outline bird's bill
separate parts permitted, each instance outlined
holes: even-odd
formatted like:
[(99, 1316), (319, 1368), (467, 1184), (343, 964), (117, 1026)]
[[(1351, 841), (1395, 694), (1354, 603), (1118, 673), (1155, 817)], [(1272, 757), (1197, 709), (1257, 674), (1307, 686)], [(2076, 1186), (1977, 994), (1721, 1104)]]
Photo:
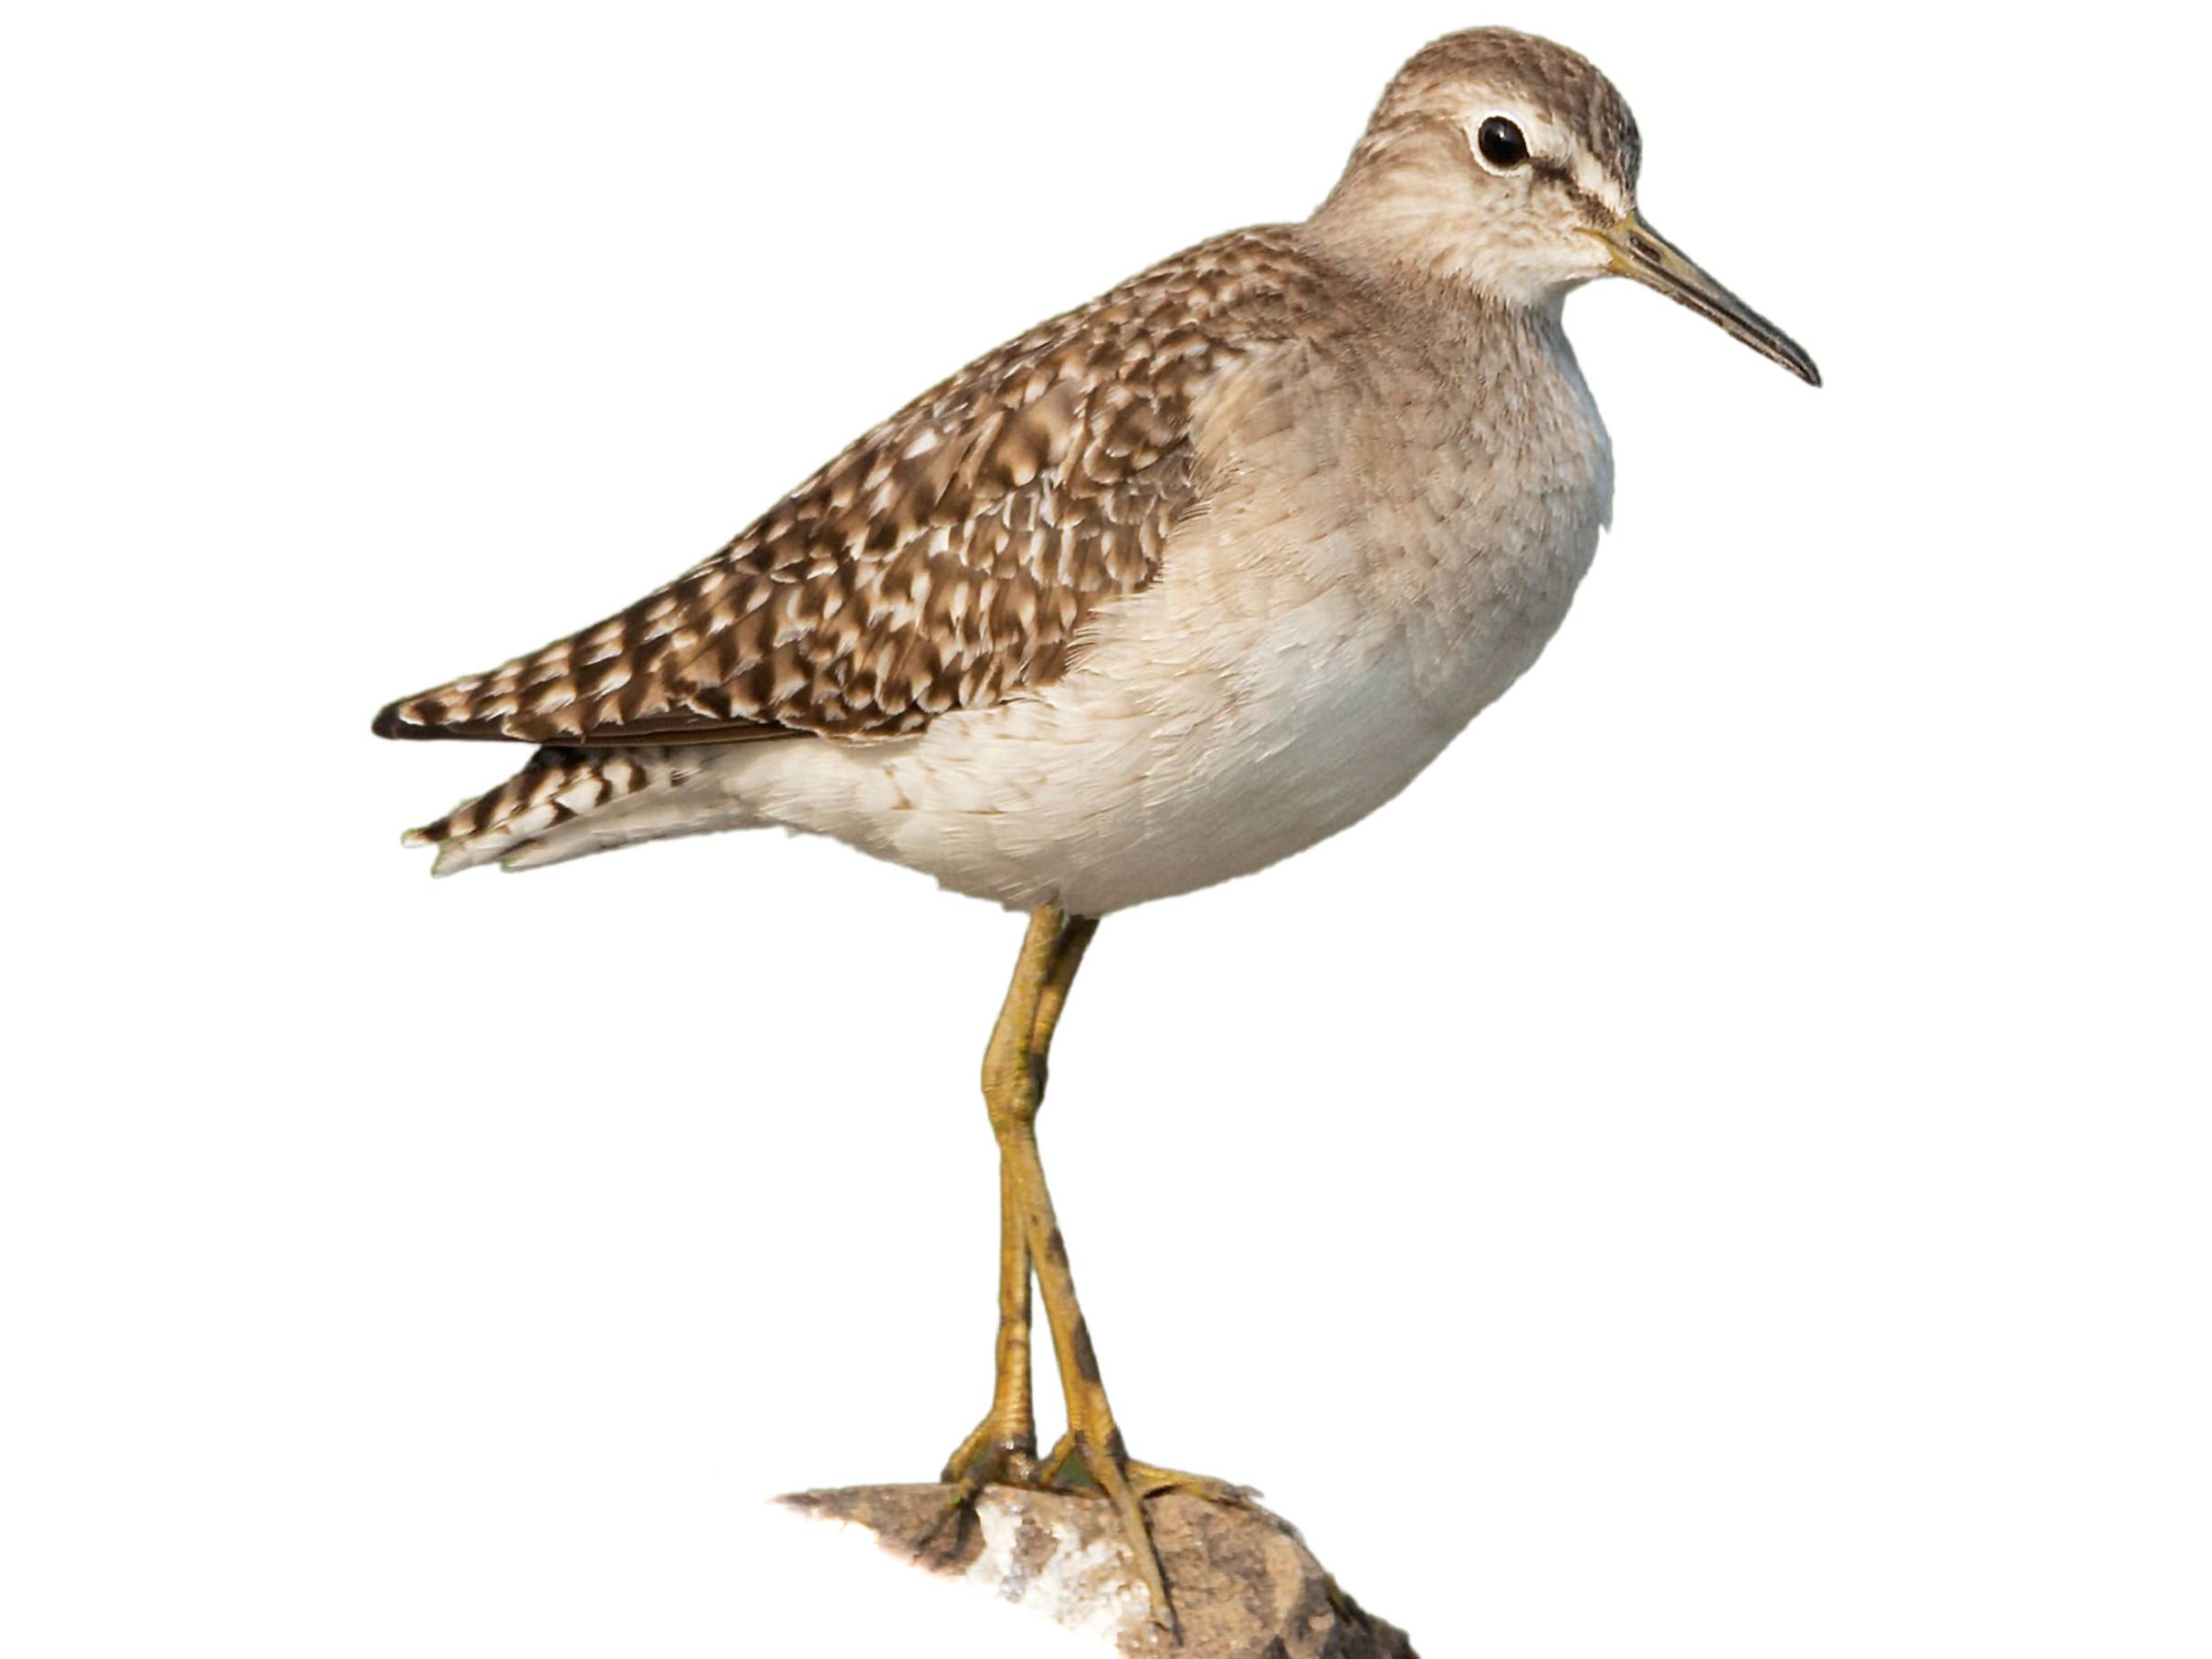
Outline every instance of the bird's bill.
[(1631, 211), (1607, 230), (1591, 230), (1612, 252), (1612, 269), (1672, 299), (1715, 323), (1742, 342), (1816, 386), (1821, 383), (1818, 369), (1805, 350), (1744, 303)]

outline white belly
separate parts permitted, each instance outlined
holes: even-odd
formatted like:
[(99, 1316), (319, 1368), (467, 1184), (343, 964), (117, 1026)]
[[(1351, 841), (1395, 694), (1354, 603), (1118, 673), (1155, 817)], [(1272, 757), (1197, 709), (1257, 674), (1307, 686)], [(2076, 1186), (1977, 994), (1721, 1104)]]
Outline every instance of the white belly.
[(1597, 510), (1545, 522), (1543, 534), (1439, 563), (1422, 583), (1375, 582), (1354, 549), (1308, 547), (1290, 557), (1280, 545), (1228, 535), (1185, 551), (1156, 586), (1125, 603), (1068, 677), (1032, 698), (941, 719), (918, 738), (878, 745), (779, 744), (726, 752), (731, 791), (757, 816), (833, 836), (931, 875), (951, 888), (1024, 909), (1049, 900), (1093, 917), (1257, 870), (1346, 827), (1395, 795), (1532, 663), (1560, 622), (1598, 540)]

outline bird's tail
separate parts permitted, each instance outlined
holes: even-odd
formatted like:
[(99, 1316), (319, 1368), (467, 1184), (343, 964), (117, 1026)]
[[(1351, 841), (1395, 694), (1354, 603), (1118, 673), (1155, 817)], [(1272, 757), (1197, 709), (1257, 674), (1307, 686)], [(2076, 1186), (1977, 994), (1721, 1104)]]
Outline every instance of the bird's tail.
[[(405, 845), (437, 846), (434, 875), (443, 877), (496, 860), (510, 869), (535, 867), (631, 841), (685, 832), (688, 825), (679, 799), (699, 775), (697, 751), (678, 747), (639, 747), (618, 749), (542, 748), (515, 776), (433, 822), (405, 833)], [(637, 823), (641, 808), (659, 823)]]

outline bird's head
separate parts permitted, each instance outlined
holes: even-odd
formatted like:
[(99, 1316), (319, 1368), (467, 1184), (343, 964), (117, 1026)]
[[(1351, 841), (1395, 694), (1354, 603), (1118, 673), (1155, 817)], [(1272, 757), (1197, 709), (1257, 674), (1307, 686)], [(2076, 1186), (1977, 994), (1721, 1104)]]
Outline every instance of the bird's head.
[(1366, 254), (1516, 307), (1550, 306), (1569, 289), (1599, 276), (1627, 276), (1676, 299), (1812, 384), (1819, 384), (1818, 372), (1806, 352), (1645, 224), (1635, 201), (1642, 143), (1632, 114), (1610, 81), (1581, 56), (1543, 39), (1504, 29), (1480, 29), (1447, 36), (1417, 53), (1391, 81), (1334, 192), (1315, 216), (1315, 226), (1359, 245)]

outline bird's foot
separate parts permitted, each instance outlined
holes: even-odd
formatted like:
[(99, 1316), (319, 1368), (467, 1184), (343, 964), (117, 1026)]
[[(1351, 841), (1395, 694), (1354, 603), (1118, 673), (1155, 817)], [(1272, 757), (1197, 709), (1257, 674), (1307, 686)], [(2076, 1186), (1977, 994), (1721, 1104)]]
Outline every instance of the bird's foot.
[[(1175, 1492), (1228, 1507), (1239, 1507), (1260, 1496), (1258, 1489), (1213, 1477), (1150, 1465), (1122, 1455), (1118, 1464), (1131, 1489), (1141, 1499)], [(1073, 1434), (1063, 1435), (1038, 1465), (1036, 1487), (1068, 1493), (1098, 1493), (1103, 1489), (1085, 1465)]]
[(1122, 1516), (1124, 1538), (1137, 1571), (1150, 1592), (1156, 1622), (1172, 1632), (1177, 1629), (1143, 1507), (1145, 1499), (1176, 1492), (1225, 1507), (1239, 1507), (1259, 1495), (1254, 1489), (1213, 1477), (1158, 1466), (1128, 1458), (1113, 1433), (1103, 1446), (1069, 1432), (1040, 1460), (1033, 1434), (1025, 1428), (986, 1415), (949, 1459), (941, 1477), (946, 1488), (944, 1514), (915, 1547), (918, 1559), (937, 1549), (957, 1554), (974, 1522), (976, 1501), (986, 1486), (1100, 1497), (1113, 1504)]
[(947, 1461), (939, 1479), (946, 1489), (943, 1514), (918, 1540), (914, 1553), (919, 1559), (939, 1550), (956, 1556), (974, 1523), (976, 1499), (985, 1486), (1003, 1486), (1036, 1489), (1040, 1486), (1034, 1432), (990, 1414), (978, 1423)]
[(1127, 1458), (1115, 1432), (1102, 1444), (1069, 1431), (1039, 1460), (1033, 1435), (987, 1416), (949, 1459), (942, 1477), (946, 1489), (944, 1513), (916, 1545), (917, 1559), (939, 1550), (956, 1556), (974, 1523), (977, 1500), (985, 1486), (1099, 1497), (1114, 1505), (1136, 1574), (1147, 1588), (1155, 1622), (1174, 1635), (1179, 1630), (1143, 1508), (1144, 1499), (1177, 1492), (1226, 1507), (1241, 1507), (1258, 1495), (1253, 1489), (1212, 1477), (1156, 1466)]
[(1034, 1488), (1039, 1486), (1035, 1433), (1004, 1423), (992, 1416), (985, 1417), (949, 1458), (941, 1475), (942, 1482), (963, 1492), (962, 1501), (972, 1501), (974, 1493), (986, 1484)]

